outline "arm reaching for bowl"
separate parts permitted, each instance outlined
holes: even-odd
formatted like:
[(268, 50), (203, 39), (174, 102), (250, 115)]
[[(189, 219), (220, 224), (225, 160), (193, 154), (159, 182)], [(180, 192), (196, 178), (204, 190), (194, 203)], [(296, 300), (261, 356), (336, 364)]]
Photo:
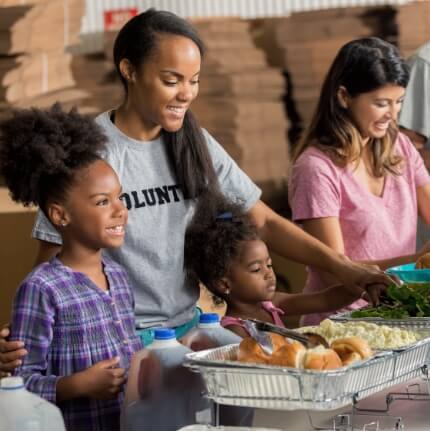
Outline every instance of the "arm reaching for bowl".
[(416, 261), (415, 268), (418, 269), (426, 269), (430, 268), (430, 252), (424, 254)]

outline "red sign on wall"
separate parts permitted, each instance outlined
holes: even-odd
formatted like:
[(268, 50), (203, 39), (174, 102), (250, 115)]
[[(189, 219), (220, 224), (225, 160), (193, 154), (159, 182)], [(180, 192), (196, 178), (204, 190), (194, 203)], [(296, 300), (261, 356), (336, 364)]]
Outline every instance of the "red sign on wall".
[(125, 9), (108, 10), (104, 12), (104, 27), (105, 31), (111, 31), (118, 30), (130, 19), (139, 13), (137, 8), (123, 8)]

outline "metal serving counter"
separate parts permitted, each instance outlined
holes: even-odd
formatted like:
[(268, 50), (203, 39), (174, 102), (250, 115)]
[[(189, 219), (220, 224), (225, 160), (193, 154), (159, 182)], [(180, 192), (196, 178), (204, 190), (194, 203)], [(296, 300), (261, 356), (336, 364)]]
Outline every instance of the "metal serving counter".
[[(411, 431), (428, 431), (430, 427), (430, 396), (426, 392), (426, 382), (421, 379), (416, 379), (406, 383), (399, 384), (373, 395), (359, 402), (357, 408), (367, 410), (382, 410), (368, 415), (356, 411), (351, 421), (351, 416), (349, 416), (350, 426), (347, 425), (348, 417), (342, 422), (339, 418), (334, 426), (334, 418), (344, 413), (351, 414), (352, 406), (350, 405), (337, 410), (324, 412), (311, 412), (302, 410), (290, 411), (256, 409), (253, 426), (258, 427), (264, 427), (295, 431), (307, 431), (317, 429), (335, 430), (384, 431), (400, 430)], [(388, 413), (383, 411), (387, 409), (387, 398), (389, 403)], [(422, 395), (413, 395), (420, 391)], [(409, 390), (409, 400), (407, 394)]]

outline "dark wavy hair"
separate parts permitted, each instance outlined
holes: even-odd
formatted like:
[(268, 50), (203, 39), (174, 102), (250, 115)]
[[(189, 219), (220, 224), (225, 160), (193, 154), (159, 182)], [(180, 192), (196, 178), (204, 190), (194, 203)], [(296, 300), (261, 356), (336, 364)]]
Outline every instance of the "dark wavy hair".
[[(338, 90), (342, 85), (352, 98), (361, 94), (373, 91), (386, 85), (396, 85), (406, 88), (409, 78), (409, 68), (404, 59), (401, 58), (396, 47), (389, 43), (377, 37), (370, 37), (351, 41), (343, 46), (335, 58), (324, 81), (318, 103), (309, 127), (292, 155), (295, 162), (308, 146), (315, 146), (329, 154), (335, 162), (342, 166), (358, 159), (361, 155), (360, 135), (358, 130), (353, 123), (347, 110), (340, 105), (338, 98)], [(387, 133), (382, 139), (373, 139), (371, 148), (372, 166), (375, 175), (381, 177), (388, 173), (398, 174), (397, 165), (403, 160), (394, 153), (394, 145), (398, 132), (396, 125), (390, 125)]]
[(259, 239), (256, 227), (251, 222), (243, 205), (232, 201), (217, 193), (213, 193), (199, 200), (193, 217), (187, 228), (185, 236), (185, 268), (189, 277), (195, 281), (201, 281), (215, 296), (222, 297), (216, 287), (217, 283), (225, 276), (233, 260), (240, 254), (242, 242)]
[[(159, 35), (174, 35), (186, 37), (196, 44), (203, 59), (205, 48), (203, 42), (194, 28), (189, 22), (172, 13), (165, 11), (158, 11), (152, 8), (132, 18), (125, 24), (118, 34), (114, 44), (113, 55), (115, 66), (127, 95), (128, 91), (127, 82), (120, 72), (120, 64), (123, 59), (127, 59), (136, 69), (140, 67), (153, 56), (158, 48)], [(169, 153), (175, 173), (186, 198), (196, 198), (209, 189), (218, 187), (217, 178), (203, 133), (192, 113), (188, 108), (181, 129), (175, 132), (170, 132), (163, 130), (163, 138), (166, 142)]]
[(22, 203), (26, 206), (37, 205), (47, 214), (47, 206), (54, 201), (63, 202), (68, 191), (73, 182), (78, 171), (88, 166), (100, 158), (100, 154), (104, 150), (106, 138), (99, 126), (91, 119), (78, 114), (75, 109), (65, 113), (58, 104), (47, 110), (34, 108), (14, 111), (12, 117), (0, 123), (0, 172), (4, 179), (14, 201)]

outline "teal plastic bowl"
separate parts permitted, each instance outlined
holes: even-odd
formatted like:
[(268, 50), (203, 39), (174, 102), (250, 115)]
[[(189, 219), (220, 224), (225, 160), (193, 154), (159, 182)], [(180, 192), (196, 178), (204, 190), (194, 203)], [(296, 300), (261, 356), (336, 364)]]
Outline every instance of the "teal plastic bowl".
[(390, 274), (394, 275), (404, 282), (411, 283), (421, 283), (430, 282), (430, 269), (415, 269), (415, 263), (410, 263), (389, 268), (386, 272)]

